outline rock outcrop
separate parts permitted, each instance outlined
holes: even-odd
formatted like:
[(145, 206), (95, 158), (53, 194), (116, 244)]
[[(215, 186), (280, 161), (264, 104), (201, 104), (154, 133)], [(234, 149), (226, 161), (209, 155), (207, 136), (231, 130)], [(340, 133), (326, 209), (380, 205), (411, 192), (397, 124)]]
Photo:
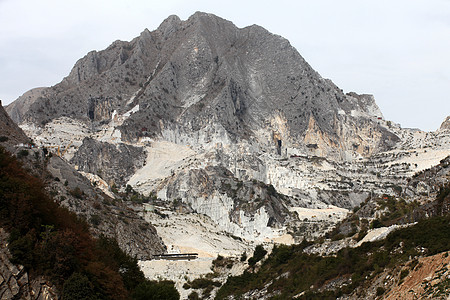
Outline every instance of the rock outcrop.
[(109, 185), (123, 186), (137, 170), (141, 168), (144, 164), (146, 156), (143, 148), (120, 143), (121, 144), (114, 144), (97, 141), (91, 138), (85, 138), (82, 144), (70, 162), (80, 171), (96, 174), (108, 181)]
[(159, 254), (165, 251), (165, 246), (158, 235), (155, 228), (144, 220), (139, 214), (139, 210), (130, 209), (126, 203), (116, 200), (114, 195), (110, 196), (104, 194), (100, 189), (93, 187), (92, 183), (84, 176), (78, 172), (64, 160), (57, 156), (54, 156), (48, 159), (47, 169), (52, 179), (47, 182), (47, 186), (50, 193), (58, 203), (86, 219), (91, 226), (91, 231), (94, 236), (103, 235), (107, 237), (116, 239), (121, 249), (128, 254), (139, 259), (150, 259), (152, 255)]
[(157, 193), (162, 200), (178, 199), (187, 204), (196, 212), (207, 215), (217, 224), (233, 235), (252, 240), (257, 236), (263, 238), (272, 238), (286, 232), (284, 224), (292, 218), (286, 205), (285, 196), (278, 194), (273, 186), (258, 182), (249, 182), (237, 180), (230, 171), (222, 167), (207, 167), (203, 169), (195, 169), (179, 173), (161, 184), (162, 189)]
[(23, 131), (19, 127), (10, 117), (2, 106), (0, 100), (0, 146), (6, 146), (9, 150), (13, 146), (20, 143), (25, 143), (29, 140)]
[(441, 131), (446, 130), (450, 130), (450, 116), (447, 116), (446, 118), (441, 125), (440, 128)]
[(59, 299), (59, 293), (55, 288), (51, 282), (41, 277), (31, 279), (29, 275), (21, 265), (16, 265), (11, 262), (11, 256), (7, 247), (8, 243), (8, 235), (3, 228), (0, 228), (0, 299), (8, 299), (47, 300)]

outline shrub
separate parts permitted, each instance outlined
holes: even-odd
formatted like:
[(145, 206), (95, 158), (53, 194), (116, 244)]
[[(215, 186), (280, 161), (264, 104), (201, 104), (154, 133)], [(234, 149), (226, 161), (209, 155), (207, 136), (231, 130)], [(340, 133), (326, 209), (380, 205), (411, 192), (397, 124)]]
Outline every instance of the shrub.
[(407, 269), (405, 269), (401, 271), (400, 276), (400, 280), (402, 280), (409, 274), (409, 270)]
[(200, 298), (197, 292), (194, 291), (188, 295), (188, 299), (191, 300), (199, 300)]
[(94, 214), (92, 215), (91, 215), (90, 219), (90, 223), (96, 227), (101, 223), (101, 219), (98, 215)]
[(280, 245), (280, 246), (275, 247), (273, 251), (273, 256), (277, 265), (283, 264), (287, 262), (288, 262), (292, 255), (292, 248), (288, 246), (284, 245)]
[(263, 247), (262, 245), (257, 245), (255, 248), (255, 250), (253, 255), (248, 261), (248, 262), (250, 266), (254, 266), (257, 262), (264, 258), (264, 257), (267, 253), (267, 252)]
[(17, 155), (17, 157), (21, 158), (24, 157), (28, 156), (29, 154), (28, 150), (24, 149), (23, 149), (19, 151)]
[(247, 255), (245, 251), (244, 251), (242, 255), (241, 256), (240, 260), (241, 262), (245, 262), (247, 259)]
[(385, 288), (381, 287), (377, 287), (376, 294), (378, 296), (380, 296), (384, 294), (385, 292)]
[(63, 286), (62, 300), (72, 300), (97, 299), (93, 295), (94, 293), (92, 284), (86, 276), (82, 274), (75, 272), (66, 280)]
[(197, 278), (190, 283), (191, 288), (194, 289), (203, 289), (214, 286), (219, 287), (221, 286), (220, 282), (219, 282), (204, 278)]
[(177, 300), (181, 297), (178, 292), (175, 288), (173, 282), (169, 281), (153, 282), (155, 281), (148, 281), (142, 283), (137, 286), (132, 295), (133, 299), (140, 300)]
[(82, 199), (84, 194), (79, 187), (76, 187), (76, 188), (70, 191), (69, 193), (74, 197), (78, 199)]
[(191, 288), (190, 284), (186, 282), (183, 284), (183, 289), (186, 289), (187, 290)]
[(373, 220), (370, 227), (373, 229), (374, 228), (378, 228), (383, 227), (383, 226), (382, 222), (378, 219), (374, 219), (376, 220)]

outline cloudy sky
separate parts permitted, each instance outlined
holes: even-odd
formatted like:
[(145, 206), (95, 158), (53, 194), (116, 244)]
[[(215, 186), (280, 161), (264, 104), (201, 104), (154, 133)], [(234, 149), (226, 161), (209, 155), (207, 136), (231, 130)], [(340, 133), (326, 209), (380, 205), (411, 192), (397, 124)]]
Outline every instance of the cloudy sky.
[(5, 106), (31, 88), (54, 85), (67, 75), (77, 60), (92, 50), (102, 50), (115, 40), (131, 40), (146, 28), (153, 31), (168, 15), (175, 14), (185, 20), (197, 10), (212, 13), (231, 21), (239, 27), (258, 24), (272, 32), (287, 38), (300, 53), (323, 77), (331, 79), (346, 92), (373, 93), (386, 119), (399, 123), (404, 127), (414, 127), (429, 131), (437, 129), (445, 117), (450, 114), (450, 0), (310, 0), (234, 1), (128, 0), (119, 1), (111, 0), (0, 0), (0, 98)]

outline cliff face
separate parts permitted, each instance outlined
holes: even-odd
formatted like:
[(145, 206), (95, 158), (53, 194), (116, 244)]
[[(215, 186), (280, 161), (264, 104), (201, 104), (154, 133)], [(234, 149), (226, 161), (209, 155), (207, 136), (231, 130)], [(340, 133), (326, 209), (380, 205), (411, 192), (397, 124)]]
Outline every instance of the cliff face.
[[(42, 149), (25, 147), (19, 145), (30, 141), (23, 131), (19, 128), (0, 105), (0, 146), (22, 158), (22, 162), (34, 173), (43, 180), (50, 178), (55, 178), (55, 180), (47, 180), (46, 184), (49, 194), (53, 195), (56, 201), (88, 220), (96, 220), (94, 225), (91, 221), (92, 230), (95, 235), (103, 235), (117, 240), (120, 246), (126, 253), (139, 258), (149, 258), (153, 255), (164, 251), (164, 245), (158, 236), (154, 227), (148, 224), (138, 216), (136, 212), (128, 210), (123, 203), (109, 203), (109, 197), (93, 187), (90, 181), (84, 177), (65, 161), (57, 156), (50, 157), (49, 158)], [(96, 174), (102, 169), (107, 175), (113, 173), (112, 178), (120, 182), (125, 182), (135, 169), (142, 166), (145, 158), (143, 151), (139, 148), (123, 144), (116, 146), (97, 142), (99, 147), (87, 147), (92, 151), (98, 148), (100, 152), (92, 153), (83, 151), (85, 145), (74, 159), (76, 165), (78, 155), (83, 155), (92, 162), (91, 169), (86, 170)], [(17, 295), (27, 295), (32, 293), (37, 300), (40, 293), (53, 300), (52, 289), (46, 286), (45, 280), (28, 282), (27, 272), (15, 270), (4, 274), (1, 289), (7, 299)], [(118, 168), (117, 160), (123, 156), (131, 156), (133, 164), (125, 169)], [(0, 248), (1, 260), (8, 261)], [(4, 240), (0, 227), (0, 239)], [(84, 170), (84, 164), (79, 167), (80, 171)], [(88, 146), (91, 141), (87, 139), (85, 142)], [(118, 212), (122, 212), (120, 219), (118, 216)], [(26, 155), (19, 155), (24, 150)], [(126, 220), (133, 220), (132, 225)], [(8, 286), (9, 292), (4, 291)], [(9, 274), (11, 277), (4, 277)]]
[(70, 162), (76, 166), (79, 171), (81, 171), (96, 174), (110, 181), (110, 185), (116, 184), (122, 186), (126, 183), (135, 172), (144, 165), (145, 159), (144, 149), (141, 147), (136, 147), (125, 144), (116, 145), (104, 142), (100, 142), (90, 138), (85, 138), (82, 144)]
[(29, 140), (23, 131), (19, 127), (10, 117), (2, 106), (0, 100), (0, 145), (9, 148), (16, 144), (20, 143), (24, 143)]
[(285, 196), (277, 193), (273, 186), (267, 185), (261, 182), (241, 181), (236, 179), (231, 172), (222, 167), (207, 167), (203, 169), (194, 169), (180, 173), (164, 181), (157, 195), (163, 200), (176, 199), (181, 199), (197, 212), (208, 216), (217, 224), (233, 235), (246, 238), (248, 240), (255, 240), (255, 235), (271, 238), (279, 235), (283, 230), (284, 224), (292, 218), (285, 202)]

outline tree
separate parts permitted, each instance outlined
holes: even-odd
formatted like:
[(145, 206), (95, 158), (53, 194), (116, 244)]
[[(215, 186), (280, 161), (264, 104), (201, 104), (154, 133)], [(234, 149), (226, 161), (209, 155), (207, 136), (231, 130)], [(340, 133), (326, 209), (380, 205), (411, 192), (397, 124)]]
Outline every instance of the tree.
[(66, 281), (63, 286), (62, 300), (72, 300), (97, 299), (93, 295), (94, 293), (93, 288), (88, 278), (84, 275), (76, 272), (71, 275)]
[(143, 282), (137, 286), (132, 295), (133, 299), (140, 300), (177, 300), (181, 297), (178, 292), (175, 288), (173, 282), (169, 281), (154, 282), (152, 281)]
[(255, 250), (253, 255), (248, 261), (249, 265), (252, 266), (253, 266), (264, 257), (267, 253), (267, 252), (262, 245), (257, 245), (255, 248)]

